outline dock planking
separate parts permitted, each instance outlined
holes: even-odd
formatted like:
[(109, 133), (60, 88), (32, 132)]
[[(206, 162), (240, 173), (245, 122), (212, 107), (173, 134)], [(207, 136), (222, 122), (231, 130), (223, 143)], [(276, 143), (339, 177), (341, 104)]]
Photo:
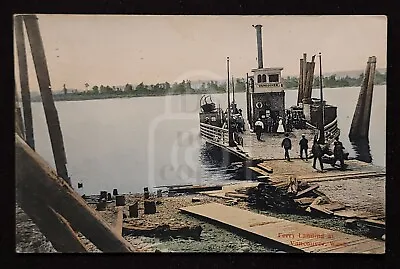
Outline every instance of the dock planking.
[(312, 253), (371, 253), (380, 254), (385, 253), (385, 243), (381, 241), (353, 235), (346, 234), (341, 232), (307, 225), (273, 217), (262, 215), (238, 208), (215, 203), (206, 204), (181, 208), (180, 210), (186, 213), (201, 217), (241, 230), (245, 232), (273, 242), (289, 250)]

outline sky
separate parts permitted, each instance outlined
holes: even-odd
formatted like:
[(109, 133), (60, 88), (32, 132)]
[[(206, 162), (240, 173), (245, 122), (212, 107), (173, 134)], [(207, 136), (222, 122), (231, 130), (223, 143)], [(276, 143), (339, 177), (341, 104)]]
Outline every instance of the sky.
[[(258, 24), (262, 25), (264, 67), (283, 67), (283, 76), (297, 76), (299, 72), (299, 60), (305, 52), (309, 57), (321, 51), (323, 72), (364, 70), (369, 56), (377, 56), (377, 68), (386, 68), (387, 40), (387, 18), (383, 16), (256, 16), (190, 16), (116, 15), (37, 15), (53, 89), (62, 89), (64, 82), (67, 88), (84, 89), (87, 82), (91, 87), (95, 85), (124, 85), (128, 83), (137, 84), (141, 82), (148, 84), (155, 84), (159, 82), (206, 79), (218, 80), (226, 78), (226, 56), (230, 57), (230, 74), (235, 77), (245, 77), (246, 73), (257, 67), (257, 55), (256, 32), (252, 25)], [(32, 91), (39, 91), (28, 40), (25, 31), (30, 87)], [(16, 79), (18, 82), (18, 69), (16, 65)]]

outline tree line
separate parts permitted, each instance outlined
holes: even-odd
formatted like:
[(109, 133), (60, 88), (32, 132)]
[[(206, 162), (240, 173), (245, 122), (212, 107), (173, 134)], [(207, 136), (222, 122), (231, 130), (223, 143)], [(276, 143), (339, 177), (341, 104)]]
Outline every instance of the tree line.
[[(339, 77), (335, 74), (328, 76), (323, 78), (323, 86), (328, 88), (347, 87), (356, 87), (361, 86), (362, 82), (364, 78), (364, 74), (362, 72), (357, 78), (347, 76), (343, 77)], [(299, 77), (290, 76), (283, 79), (283, 83), (285, 88), (298, 88), (299, 82)], [(386, 84), (386, 70), (384, 74), (383, 74), (376, 70), (374, 81), (374, 85), (381, 85)], [(320, 88), (320, 80), (319, 76), (315, 76), (313, 83), (313, 88)]]
[[(54, 94), (55, 100), (74, 100), (97, 99), (120, 97), (160, 96), (169, 95), (191, 94), (226, 93), (226, 82), (210, 81), (202, 82), (198, 87), (193, 87), (191, 80), (184, 80), (180, 82), (171, 83), (167, 82), (148, 85), (143, 82), (135, 86), (129, 83), (123, 86), (95, 85), (92, 86), (85, 82), (85, 90), (82, 91), (67, 89), (64, 84), (64, 89), (61, 94)], [(328, 88), (345, 87), (356, 87), (361, 85), (364, 77), (363, 72), (357, 77), (339, 77), (335, 74), (323, 78), (323, 85)], [(230, 89), (236, 92), (246, 92), (246, 78), (235, 78), (230, 81)], [(293, 76), (289, 76), (281, 79), (285, 89), (297, 89), (299, 81), (298, 77)], [(376, 70), (374, 85), (381, 85), (386, 83), (386, 72), (383, 74)], [(313, 84), (313, 88), (319, 88), (320, 80), (318, 76), (315, 76)], [(40, 101), (33, 98), (33, 101)]]

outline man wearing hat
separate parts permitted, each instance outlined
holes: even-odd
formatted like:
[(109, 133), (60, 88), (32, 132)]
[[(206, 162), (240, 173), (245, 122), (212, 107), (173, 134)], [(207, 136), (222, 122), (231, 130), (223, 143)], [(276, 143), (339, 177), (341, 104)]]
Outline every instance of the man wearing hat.
[(284, 148), (285, 152), (285, 160), (286, 160), (290, 161), (289, 150), (291, 150), (292, 146), (291, 141), (289, 137), (289, 134), (287, 133), (285, 133), (285, 137), (282, 142), (281, 146)]
[(305, 153), (305, 157), (307, 162), (308, 160), (308, 152), (307, 154), (308, 148), (308, 141), (305, 137), (305, 134), (302, 134), (302, 137), (300, 141), (299, 140), (300, 150), (300, 156), (303, 161), (303, 150)]

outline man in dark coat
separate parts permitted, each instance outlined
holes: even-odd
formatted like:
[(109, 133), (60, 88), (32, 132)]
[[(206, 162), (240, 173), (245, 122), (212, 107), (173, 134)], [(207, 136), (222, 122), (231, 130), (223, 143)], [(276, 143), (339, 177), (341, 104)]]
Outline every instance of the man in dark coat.
[(262, 119), (258, 118), (254, 125), (255, 125), (255, 128), (254, 128), (257, 138), (258, 141), (261, 141), (261, 134), (264, 128), (264, 123), (260, 120)]
[(344, 161), (344, 154), (343, 149), (344, 149), (343, 145), (341, 141), (339, 141), (339, 137), (336, 137), (335, 140), (336, 140), (334, 143), (334, 147), (333, 154), (334, 152), (333, 167), (339, 159), (340, 163), (341, 170), (342, 168), (343, 170), (345, 166)]
[(307, 162), (308, 160), (308, 152), (307, 154), (308, 148), (308, 140), (306, 139), (304, 134), (303, 134), (301, 139), (299, 143), (300, 147), (300, 156), (303, 161), (303, 151), (305, 152), (305, 156)]
[(289, 150), (291, 150), (292, 145), (291, 142), (290, 138), (288, 137), (289, 135), (290, 134), (286, 133), (281, 145), (284, 148), (285, 152), (285, 160), (286, 158), (289, 162), (290, 161)]
[(316, 169), (316, 160), (318, 159), (320, 164), (321, 170), (322, 172), (323, 170), (323, 164), (322, 160), (323, 152), (321, 146), (317, 143), (317, 139), (315, 137), (314, 140), (312, 147), (313, 161), (313, 168)]

